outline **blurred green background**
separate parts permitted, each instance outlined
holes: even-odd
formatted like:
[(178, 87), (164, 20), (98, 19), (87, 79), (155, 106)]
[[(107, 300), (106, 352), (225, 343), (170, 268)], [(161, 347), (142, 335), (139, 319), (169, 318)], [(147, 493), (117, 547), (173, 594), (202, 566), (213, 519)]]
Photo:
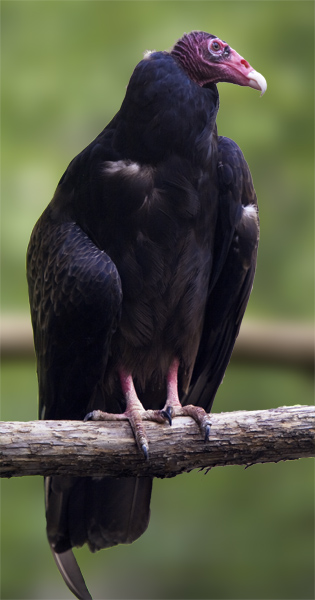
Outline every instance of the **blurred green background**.
[[(224, 39), (266, 77), (269, 89), (261, 100), (254, 90), (221, 83), (220, 87), (219, 133), (232, 138), (240, 145), (251, 168), (260, 204), (261, 237), (257, 275), (246, 318), (291, 321), (309, 321), (313, 314), (313, 265), (314, 3), (306, 1), (87, 1), (1, 1), (2, 87), (2, 313), (29, 312), (25, 276), (25, 252), (32, 227), (53, 194), (56, 184), (70, 160), (97, 135), (119, 109), (130, 74), (146, 49), (168, 49), (186, 30), (203, 29)], [(79, 561), (93, 596), (100, 599), (292, 599), (301, 600), (314, 598), (313, 461), (305, 459), (294, 462), (254, 466), (246, 470), (239, 467), (216, 468), (207, 475), (195, 472), (169, 480), (155, 481), (150, 526), (144, 537), (131, 546), (122, 546), (92, 555), (85, 549), (78, 551)], [(2, 481), (1, 576), (2, 599), (62, 599), (71, 598), (53, 562), (45, 536), (42, 478), (28, 477)], [(261, 409), (314, 401), (311, 376), (294, 369), (240, 366), (232, 362), (216, 398), (214, 410)], [(2, 420), (28, 420), (37, 418), (35, 366), (33, 362), (2, 362)]]

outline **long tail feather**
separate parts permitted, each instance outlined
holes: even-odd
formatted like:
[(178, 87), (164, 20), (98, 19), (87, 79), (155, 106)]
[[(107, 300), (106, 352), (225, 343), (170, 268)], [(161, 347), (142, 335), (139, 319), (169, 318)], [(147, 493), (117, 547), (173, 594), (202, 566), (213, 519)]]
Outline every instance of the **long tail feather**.
[(56, 553), (50, 545), (56, 563), (61, 574), (66, 584), (74, 595), (80, 600), (93, 600), (86, 585), (77, 562), (71, 549), (61, 553)]

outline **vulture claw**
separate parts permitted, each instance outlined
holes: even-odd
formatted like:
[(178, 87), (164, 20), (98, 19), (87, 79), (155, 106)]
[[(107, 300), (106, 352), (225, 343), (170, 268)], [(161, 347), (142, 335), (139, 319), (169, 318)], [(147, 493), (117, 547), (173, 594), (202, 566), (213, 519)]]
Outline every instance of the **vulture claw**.
[(210, 419), (210, 415), (201, 407), (193, 405), (188, 405), (184, 406), (176, 406), (173, 410), (173, 416), (188, 416), (192, 418), (196, 423), (199, 427), (202, 433), (205, 442), (209, 441), (211, 425)]
[[(148, 459), (148, 442), (144, 426), (143, 421), (149, 419), (146, 413), (143, 409), (139, 411), (139, 407), (128, 406), (130, 407), (123, 413), (119, 413), (117, 414), (104, 412), (100, 410), (95, 410), (87, 414), (84, 419), (85, 422), (90, 420), (97, 421), (117, 421), (128, 420), (134, 436), (137, 445), (139, 449), (143, 453), (146, 460)], [(154, 413), (154, 411), (146, 411)], [(156, 420), (151, 418), (150, 418), (150, 420)]]
[(168, 421), (170, 426), (172, 426), (172, 421), (173, 411), (171, 407), (169, 405), (167, 408), (161, 411), (162, 416)]
[(90, 420), (95, 420), (94, 415), (94, 413), (97, 411), (94, 411), (87, 413), (84, 418), (83, 421), (86, 422)]
[(124, 417), (124, 413), (119, 414), (115, 414), (104, 412), (100, 410), (94, 410), (86, 414), (83, 420), (84, 422), (91, 421), (102, 421), (119, 420), (126, 419), (126, 417)]
[(145, 443), (143, 443), (141, 447), (141, 449), (144, 455), (146, 461), (147, 459), (148, 461), (149, 456), (148, 445)]
[(209, 422), (207, 425), (206, 423), (205, 429), (205, 433), (204, 442), (208, 442), (210, 437), (210, 433), (211, 425)]

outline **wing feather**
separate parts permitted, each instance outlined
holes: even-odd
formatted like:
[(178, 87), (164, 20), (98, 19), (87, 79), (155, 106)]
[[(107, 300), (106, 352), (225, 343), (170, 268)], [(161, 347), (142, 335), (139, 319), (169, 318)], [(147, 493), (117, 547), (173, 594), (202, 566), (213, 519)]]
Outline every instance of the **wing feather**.
[(257, 200), (251, 177), (250, 171), (241, 151), (233, 141), (227, 138), (218, 137), (219, 153), (218, 157), (219, 201), (219, 211), (215, 237), (214, 261), (211, 275), (202, 336), (191, 380), (190, 389), (183, 403), (199, 405), (210, 411), (217, 390), (222, 380), (231, 355), (252, 288), (256, 265), (259, 231)]
[(28, 276), (32, 317), (39, 383), (39, 413), (41, 418), (52, 419), (83, 419), (88, 410), (89, 399), (93, 396), (97, 383), (101, 380), (108, 358), (112, 336), (119, 320), (122, 296), (120, 278), (116, 267), (107, 254), (97, 248), (85, 233), (73, 222), (57, 222), (52, 218), (50, 206), (43, 214), (33, 231), (28, 250)]

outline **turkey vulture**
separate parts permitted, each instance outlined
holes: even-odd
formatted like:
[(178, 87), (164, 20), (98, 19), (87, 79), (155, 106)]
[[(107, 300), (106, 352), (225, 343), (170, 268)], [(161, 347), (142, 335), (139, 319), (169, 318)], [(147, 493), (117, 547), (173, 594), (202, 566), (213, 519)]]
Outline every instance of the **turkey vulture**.
[[(39, 385), (39, 414), (41, 419), (99, 419), (128, 417), (140, 452), (148, 459), (149, 449), (145, 431), (145, 419), (171, 423), (174, 416), (187, 413), (194, 418), (206, 440), (209, 436), (209, 412), (231, 355), (253, 284), (259, 232), (257, 201), (249, 169), (238, 146), (231, 140), (217, 135), (216, 120), (219, 104), (217, 82), (228, 82), (266, 91), (266, 80), (224, 41), (205, 32), (195, 31), (183, 36), (169, 52), (148, 52), (133, 72), (120, 110), (92, 143), (73, 159), (61, 179), (52, 200), (34, 227), (28, 248), (27, 265), (29, 292)], [(148, 526), (152, 479), (148, 477), (123, 478), (50, 476), (45, 479), (47, 531), (49, 543), (62, 576), (73, 594), (80, 599), (91, 598), (71, 549), (86, 543), (92, 551), (136, 540)]]

